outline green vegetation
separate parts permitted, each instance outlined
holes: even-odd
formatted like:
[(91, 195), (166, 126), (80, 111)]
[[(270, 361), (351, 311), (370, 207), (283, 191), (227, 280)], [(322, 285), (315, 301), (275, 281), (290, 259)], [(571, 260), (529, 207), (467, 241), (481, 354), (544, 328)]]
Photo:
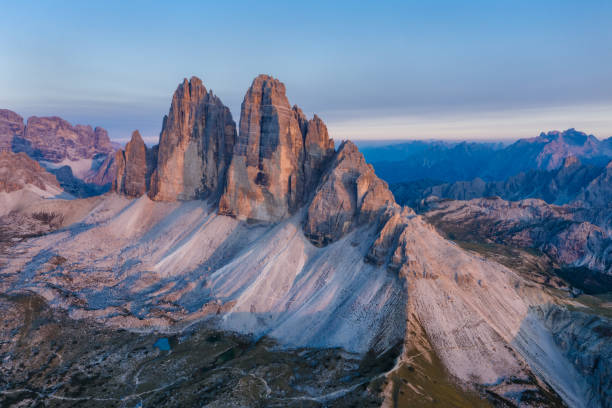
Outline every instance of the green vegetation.
[(476, 393), (464, 390), (450, 379), (442, 363), (434, 353), (428, 353), (427, 358), (425, 354), (414, 352), (408, 355), (407, 362), (403, 362), (389, 377), (392, 382), (393, 407), (411, 407), (418, 408), (441, 407), (472, 408), (493, 406), (489, 402)]
[[(400, 350), (399, 345), (380, 355), (370, 351), (365, 358), (337, 349), (282, 349), (272, 340), (264, 337), (255, 342), (249, 337), (212, 330), (201, 324), (178, 334), (138, 333), (106, 327), (91, 321), (73, 320), (57, 309), (50, 309), (43, 299), (32, 293), (16, 296), (0, 295), (0, 305), (4, 318), (0, 331), (0, 358), (4, 362), (0, 368), (0, 406), (19, 404), (23, 406), (74, 407), (105, 407), (136, 406), (140, 403), (145, 407), (234, 406), (265, 407), (370, 407), (380, 406), (382, 398), (375, 390), (386, 372), (391, 369)], [(168, 351), (161, 351), (153, 345), (161, 337), (168, 337), (172, 348)]]

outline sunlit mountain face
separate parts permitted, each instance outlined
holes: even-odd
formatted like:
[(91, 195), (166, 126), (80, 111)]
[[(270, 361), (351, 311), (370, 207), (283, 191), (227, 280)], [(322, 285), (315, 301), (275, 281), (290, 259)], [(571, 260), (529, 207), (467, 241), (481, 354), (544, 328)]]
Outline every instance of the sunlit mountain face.
[(612, 407), (612, 130), (609, 38), (612, 7), (606, 3), (515, 2), (508, 4), (437, 1), (422, 4), (383, 2), (372, 4), (336, 3), (186, 4), (132, 3), (3, 5), (0, 32), (6, 40), (0, 50), (0, 196), (0, 407), (28, 407)]
[[(366, 157), (350, 140), (336, 146), (322, 120), (316, 115), (310, 118), (288, 100), (284, 84), (269, 75), (259, 75), (247, 90), (237, 125), (227, 107), (196, 76), (179, 84), (156, 145), (148, 147), (137, 130), (123, 149), (111, 145), (104, 131), (51, 118), (23, 120), (12, 111), (2, 110), (2, 138), (7, 146), (0, 156), (2, 184), (1, 306), (7, 318), (2, 332), (3, 404), (139, 404), (143, 406), (303, 406), (405, 406), (441, 403), (450, 406), (605, 406), (609, 401), (607, 376), (611, 346), (605, 339), (611, 328), (608, 295), (612, 287), (609, 142), (572, 129), (520, 140), (512, 144), (423, 142), (365, 146)], [(95, 190), (96, 181), (111, 179), (104, 190)], [(38, 140), (57, 140), (50, 150)], [(378, 177), (378, 168), (393, 184)]]

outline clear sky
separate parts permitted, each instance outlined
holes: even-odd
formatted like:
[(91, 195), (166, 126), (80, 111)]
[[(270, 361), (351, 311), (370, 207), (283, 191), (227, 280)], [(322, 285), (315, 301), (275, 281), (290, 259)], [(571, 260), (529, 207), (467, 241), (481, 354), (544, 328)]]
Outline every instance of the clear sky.
[(197, 75), (227, 104), (238, 122), (241, 99), (253, 78), (260, 73), (269, 73), (286, 83), (290, 102), (324, 118), (334, 138), (374, 139), (425, 138), (497, 139), (536, 136), (540, 131), (573, 127), (593, 133), (600, 138), (612, 136), (612, 0), (588, 0), (384, 1), (194, 1), (190, 2), (116, 1), (1, 1), (0, 47), (0, 106), (28, 115), (59, 115), (71, 121), (107, 127), (113, 139), (124, 140), (138, 127), (149, 142), (156, 140), (173, 92), (182, 78)]

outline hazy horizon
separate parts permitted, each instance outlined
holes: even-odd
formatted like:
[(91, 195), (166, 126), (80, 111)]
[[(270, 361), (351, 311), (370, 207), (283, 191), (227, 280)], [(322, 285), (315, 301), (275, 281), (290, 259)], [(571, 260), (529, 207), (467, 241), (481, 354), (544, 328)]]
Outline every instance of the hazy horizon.
[(176, 87), (183, 78), (196, 75), (230, 107), (235, 121), (239, 120), (241, 100), (255, 75), (268, 72), (285, 83), (290, 102), (301, 107), (310, 117), (314, 112), (324, 119), (334, 139), (404, 140), (429, 139), (478, 140), (512, 140), (536, 136), (543, 131), (575, 128), (603, 139), (612, 136), (612, 46), (612, 3), (603, 1), (484, 2), (383, 2), (374, 7), (347, 2), (296, 4), (269, 1), (254, 8), (248, 1), (230, 5), (185, 2), (182, 8), (160, 3), (139, 2), (94, 4), (73, 2), (60, 4), (44, 2), (4, 4), (0, 35), (10, 40), (0, 44), (0, 56), (11, 63), (0, 65), (0, 108), (12, 109), (24, 117), (57, 115), (71, 122), (105, 127), (113, 140), (125, 142), (136, 128), (149, 144), (156, 141)]

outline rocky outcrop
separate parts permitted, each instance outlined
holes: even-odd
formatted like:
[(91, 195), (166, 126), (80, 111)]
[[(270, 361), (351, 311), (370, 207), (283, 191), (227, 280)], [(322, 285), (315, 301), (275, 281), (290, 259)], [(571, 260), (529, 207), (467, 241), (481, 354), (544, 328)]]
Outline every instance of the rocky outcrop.
[(176, 200), (185, 200), (208, 197), (219, 193), (230, 161), (236, 137), (235, 124), (228, 109), (212, 91), (208, 92), (199, 78), (192, 77), (188, 82), (186, 78), (178, 87), (174, 94), (169, 114), (164, 118), (157, 157), (157, 167), (153, 173), (150, 188), (150, 197), (155, 200), (171, 201)]
[(8, 151), (12, 150), (12, 145), (14, 137), (22, 137), (25, 128), (23, 118), (14, 112), (6, 109), (0, 109), (0, 151)]
[(298, 107), (291, 108), (285, 93), (285, 85), (276, 79), (266, 75), (260, 75), (253, 82), (246, 94), (241, 109), (239, 136), (234, 149), (231, 165), (228, 171), (225, 189), (219, 205), (220, 213), (247, 219), (274, 221), (288, 217), (304, 204), (309, 188), (317, 183), (324, 167), (334, 152), (333, 142), (328, 136), (326, 127), (318, 117), (308, 121)]
[[(23, 118), (10, 110), (0, 110), (0, 151), (23, 152), (40, 163), (57, 177), (63, 187), (81, 197), (99, 193), (107, 191), (115, 177), (114, 155), (115, 147), (111, 142), (106, 131), (98, 126), (93, 130), (90, 126), (78, 125), (73, 126), (59, 117), (30, 117), (24, 127)], [(70, 167), (70, 171), (61, 168), (66, 165)]]
[(320, 179), (327, 166), (328, 162), (335, 151), (334, 140), (330, 138), (326, 126), (322, 120), (315, 114), (311, 120), (307, 120), (301, 110), (296, 106), (292, 109), (297, 113), (300, 126), (304, 140), (304, 178), (306, 195), (313, 191)]
[(589, 207), (594, 208), (605, 209), (612, 212), (612, 160), (600, 175), (591, 181), (576, 199), (584, 203)]
[(115, 155), (111, 154), (108, 154), (95, 172), (89, 176), (84, 179), (88, 183), (99, 185), (101, 186), (110, 185), (114, 182), (117, 172), (117, 164), (115, 160)]
[(115, 161), (117, 168), (116, 178), (113, 182), (112, 189), (116, 192), (120, 193), (133, 197), (138, 197), (146, 193), (148, 189), (150, 176), (153, 170), (152, 154), (151, 150), (147, 148), (139, 132), (137, 130), (132, 133), (131, 141), (126, 144), (125, 150), (117, 150), (115, 157)]
[(304, 233), (315, 245), (322, 246), (338, 240), (356, 226), (378, 221), (388, 208), (396, 206), (393, 196), (386, 183), (378, 178), (374, 173), (372, 166), (366, 163), (363, 156), (352, 142), (346, 141), (340, 147), (328, 171), (324, 176), (313, 198), (308, 207), (304, 225)]
[(426, 218), (455, 239), (474, 242), (503, 244), (513, 247), (538, 249), (549, 256), (562, 267), (586, 268), (606, 274), (612, 274), (612, 240), (603, 229), (592, 223), (577, 218), (573, 207), (550, 205), (541, 200), (529, 199), (516, 202), (510, 202), (497, 198), (476, 199), (468, 201), (439, 200), (431, 196), (426, 203), (428, 210), (425, 214)]
[(368, 252), (365, 258), (366, 262), (378, 265), (382, 265), (387, 264), (391, 270), (398, 270), (405, 260), (403, 256), (398, 256), (405, 247), (401, 244), (400, 240), (405, 233), (409, 220), (415, 216), (414, 211), (408, 207), (400, 207), (396, 205), (390, 205), (382, 216), (387, 219)]
[(0, 192), (10, 192), (19, 190), (23, 188), (27, 185), (31, 185), (41, 190), (46, 191), (51, 187), (59, 190), (60, 186), (55, 176), (48, 172), (35, 161), (30, 158), (24, 153), (14, 153), (6, 151), (0, 151)]
[(612, 388), (608, 385), (612, 374), (612, 343), (609, 339), (612, 335), (612, 321), (608, 318), (596, 314), (574, 311), (554, 305), (547, 305), (536, 310), (544, 322), (546, 327), (552, 332), (555, 344), (560, 348), (565, 356), (586, 379), (591, 387), (587, 396), (593, 406), (612, 407)]
[(608, 162), (612, 156), (612, 151), (606, 141), (601, 141), (594, 136), (571, 128), (564, 131), (550, 131), (546, 133), (542, 132), (538, 137), (519, 140), (492, 156), (484, 178), (500, 180), (519, 173), (534, 169), (550, 171), (562, 167), (566, 159), (572, 157), (577, 157), (584, 163), (600, 166)]
[(34, 116), (29, 118), (22, 137), (16, 136), (13, 141), (13, 150), (17, 152), (24, 152), (34, 159), (56, 163), (66, 160), (76, 161), (82, 159), (90, 159), (99, 154), (109, 154), (115, 151), (105, 130), (99, 127), (94, 129), (90, 126), (80, 125), (73, 126), (68, 122), (58, 117), (38, 117)]

